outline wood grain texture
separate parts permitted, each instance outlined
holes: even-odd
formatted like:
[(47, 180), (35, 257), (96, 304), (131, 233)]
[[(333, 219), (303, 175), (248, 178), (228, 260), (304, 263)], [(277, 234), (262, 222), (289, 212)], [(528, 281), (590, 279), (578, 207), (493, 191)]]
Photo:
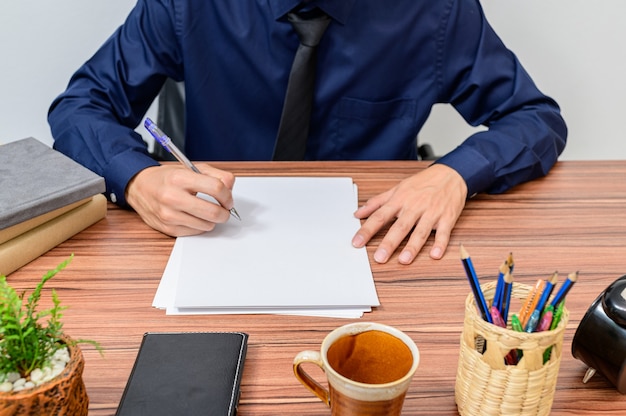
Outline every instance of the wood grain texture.
[[(626, 399), (598, 374), (587, 384), (581, 384), (586, 367), (570, 355), (571, 343), (575, 330), (589, 305), (606, 286), (626, 272), (626, 161), (570, 161), (558, 163), (547, 177), (517, 187), (502, 195), (478, 195), (469, 201), (453, 233), (448, 251), (441, 261), (431, 260), (427, 254), (433, 238), (411, 266), (399, 265), (396, 253), (386, 265), (371, 263), (381, 305), (361, 319), (393, 325), (409, 334), (420, 348), (421, 362), (405, 401), (403, 415), (455, 415), (454, 388), (465, 299), (470, 290), (459, 257), (459, 244), (463, 244), (471, 255), (481, 283), (495, 279), (500, 263), (513, 251), (516, 281), (532, 285), (538, 277), (547, 278), (557, 269), (562, 281), (569, 272), (578, 270), (581, 277), (568, 296), (569, 321), (564, 340), (564, 351), (553, 407), (552, 415), (620, 415), (626, 413)], [(100, 342), (106, 351), (103, 358), (90, 346), (83, 347), (86, 364), (84, 376), (90, 400), (90, 415), (113, 415), (132, 367), (144, 331), (245, 331), (250, 335), (239, 409), (239, 415), (322, 415), (330, 412), (299, 383), (292, 374), (292, 360), (298, 351), (318, 348), (326, 333), (351, 320), (267, 315), (203, 316), (168, 316), (150, 306), (175, 240), (148, 228), (135, 213), (110, 205), (107, 217), (8, 277), (10, 282), (19, 289), (32, 289), (42, 274), (74, 252), (75, 256), (70, 266), (50, 282), (68, 308), (65, 312), (65, 330), (74, 338), (89, 338)], [(428, 166), (425, 162), (250, 162), (242, 163), (213, 163), (218, 167), (231, 170), (238, 176), (351, 176), (358, 185), (360, 203), (388, 189), (402, 179)], [(379, 234), (367, 247), (370, 259), (383, 234)]]

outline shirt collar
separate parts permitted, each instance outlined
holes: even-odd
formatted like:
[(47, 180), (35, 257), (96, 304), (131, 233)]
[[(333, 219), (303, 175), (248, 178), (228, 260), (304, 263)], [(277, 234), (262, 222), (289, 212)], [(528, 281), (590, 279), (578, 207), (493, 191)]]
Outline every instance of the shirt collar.
[[(311, 3), (317, 6), (335, 20), (341, 24), (345, 24), (355, 3), (355, 0), (312, 0)], [(300, 4), (303, 0), (268, 0), (270, 6), (274, 17), (277, 20), (284, 16), (290, 11)]]

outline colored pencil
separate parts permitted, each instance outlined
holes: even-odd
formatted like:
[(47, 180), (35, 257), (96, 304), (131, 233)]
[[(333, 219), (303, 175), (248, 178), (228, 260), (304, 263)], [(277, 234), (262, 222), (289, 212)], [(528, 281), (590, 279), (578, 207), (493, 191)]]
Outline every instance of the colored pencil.
[(566, 280), (564, 281), (559, 290), (552, 300), (550, 304), (556, 309), (561, 301), (563, 301), (565, 297), (574, 284), (578, 281), (578, 272), (574, 272), (569, 274)]
[(504, 275), (509, 272), (509, 267), (506, 260), (501, 264), (499, 270), (498, 277), (492, 305), (496, 307), (502, 315), (503, 308), (502, 310), (504, 287)]
[(503, 295), (502, 308), (501, 315), (506, 325), (508, 321), (509, 308), (511, 301), (511, 295), (513, 283), (513, 276), (511, 272), (507, 272), (504, 277), (504, 281), (505, 283), (503, 291)]
[(534, 332), (538, 325), (543, 311), (546, 304), (554, 286), (558, 280), (558, 273), (554, 272), (551, 278), (546, 282), (545, 286), (535, 307), (532, 311), (530, 316), (527, 321), (525, 328), (525, 332)]
[(475, 298), (476, 304), (481, 315), (484, 320), (490, 323), (493, 323), (483, 294), (469, 254), (462, 244), (460, 248), (461, 259), (465, 269), (466, 274)]
[(527, 297), (519, 313), (519, 317), (522, 328), (526, 328), (527, 323), (538, 302), (545, 287), (546, 283), (544, 279), (538, 279), (535, 285)]

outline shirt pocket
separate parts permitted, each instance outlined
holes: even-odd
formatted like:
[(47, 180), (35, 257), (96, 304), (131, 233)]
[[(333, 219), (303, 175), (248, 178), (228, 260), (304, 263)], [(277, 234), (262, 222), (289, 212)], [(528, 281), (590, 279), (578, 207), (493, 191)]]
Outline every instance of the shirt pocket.
[(416, 125), (417, 103), (414, 99), (401, 98), (383, 101), (373, 101), (344, 97), (340, 101), (335, 114), (335, 142), (336, 150), (343, 158), (374, 159), (416, 159), (417, 131)]

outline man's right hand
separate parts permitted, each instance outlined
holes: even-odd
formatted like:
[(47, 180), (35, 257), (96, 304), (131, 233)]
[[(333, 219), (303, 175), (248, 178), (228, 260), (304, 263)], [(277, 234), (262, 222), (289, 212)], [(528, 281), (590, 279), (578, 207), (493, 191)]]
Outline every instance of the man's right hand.
[[(225, 223), (229, 218), (230, 214), (229, 209), (233, 207), (232, 190), (236, 178), (232, 173), (214, 168), (207, 164), (195, 164), (202, 174), (197, 173), (183, 166), (177, 165), (165, 165), (150, 167), (139, 172), (129, 183), (126, 190), (126, 200), (149, 226), (170, 236), (180, 236), (193, 235), (212, 230), (217, 223)], [(196, 196), (197, 193), (203, 193), (211, 196), (217, 200), (220, 205), (208, 201)]]

